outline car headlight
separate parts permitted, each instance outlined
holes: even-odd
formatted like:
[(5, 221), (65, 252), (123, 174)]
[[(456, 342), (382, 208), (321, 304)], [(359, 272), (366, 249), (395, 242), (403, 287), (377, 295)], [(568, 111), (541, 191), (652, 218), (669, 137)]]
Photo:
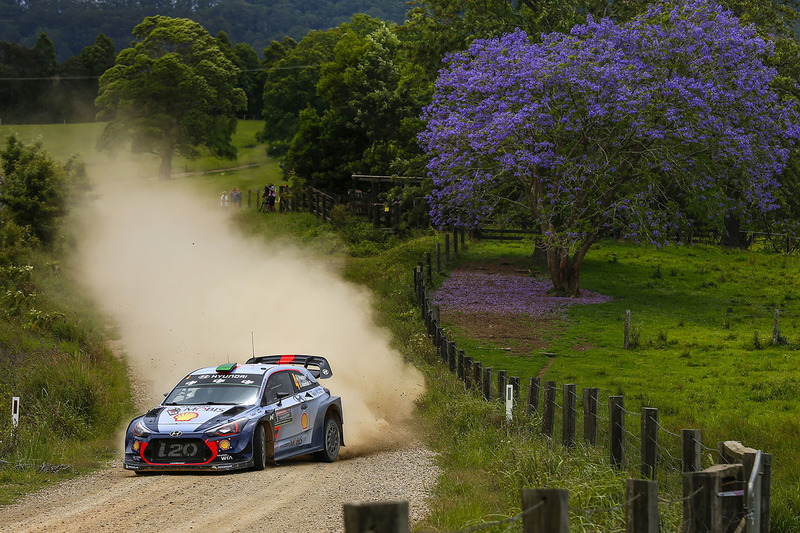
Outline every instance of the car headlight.
[(207, 435), (212, 436), (229, 436), (237, 434), (242, 430), (248, 421), (248, 418), (241, 418), (234, 421), (223, 424), (212, 429), (206, 432)]
[(138, 420), (134, 426), (133, 431), (134, 436), (144, 438), (149, 437), (152, 431), (146, 426), (144, 424), (142, 420)]

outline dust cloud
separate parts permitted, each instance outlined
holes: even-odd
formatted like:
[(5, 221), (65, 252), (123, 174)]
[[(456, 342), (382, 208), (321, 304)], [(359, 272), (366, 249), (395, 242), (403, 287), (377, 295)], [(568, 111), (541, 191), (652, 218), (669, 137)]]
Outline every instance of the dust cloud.
[(148, 407), (158, 404), (162, 397), (184, 374), (202, 366), (244, 361), (254, 354), (316, 354), (328, 358), (335, 376), (322, 383), (342, 398), (344, 413), (345, 457), (402, 445), (409, 435), (408, 424), (415, 400), (423, 391), (423, 377), (390, 347), (388, 335), (372, 323), (369, 293), (341, 280), (329, 262), (285, 244), (266, 245), (263, 240), (247, 239), (234, 229), (229, 219), (230, 209), (221, 208), (217, 200), (201, 197), (181, 183), (128, 180), (99, 186), (97, 200), (84, 208), (77, 269), (82, 282), (114, 321), (135, 380), (146, 386)]

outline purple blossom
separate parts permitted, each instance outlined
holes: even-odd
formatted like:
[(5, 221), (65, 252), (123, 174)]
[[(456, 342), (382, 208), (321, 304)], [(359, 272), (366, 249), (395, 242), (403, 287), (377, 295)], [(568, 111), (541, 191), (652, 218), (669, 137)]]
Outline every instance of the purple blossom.
[(553, 287), (550, 282), (541, 278), (519, 275), (511, 275), (463, 270), (456, 270), (445, 280), (435, 294), (434, 303), (440, 306), (443, 310), (469, 313), (484, 312), (507, 315), (525, 314), (538, 319), (559, 318), (564, 316), (564, 310), (567, 306), (575, 304), (592, 304), (612, 301), (610, 297), (589, 291), (583, 290), (580, 297), (568, 298), (550, 296), (546, 293)]
[(800, 137), (800, 122), (791, 101), (785, 101), (769, 86), (776, 73), (762, 62), (772, 51), (772, 43), (758, 36), (753, 26), (742, 26), (735, 15), (716, 4), (699, 0), (675, 0), (650, 4), (646, 13), (625, 24), (588, 18), (586, 24), (575, 26), (569, 34), (547, 34), (536, 45), (522, 30), (493, 39), (475, 41), (467, 51), (449, 56), (437, 81), (435, 97), (423, 114), (428, 126), (418, 139), (431, 158), (428, 168), (435, 187), (429, 199), (433, 223), (441, 227), (455, 223), (477, 225), (493, 215), (502, 198), (522, 199), (548, 238), (546, 244), (551, 249), (575, 250), (611, 221), (629, 228), (632, 235), (662, 239), (678, 221), (687, 222), (672, 199), (676, 193), (662, 190), (667, 182), (685, 196), (684, 204), (721, 220), (731, 211), (752, 210), (764, 212), (776, 209), (777, 175), (784, 169), (789, 149)]

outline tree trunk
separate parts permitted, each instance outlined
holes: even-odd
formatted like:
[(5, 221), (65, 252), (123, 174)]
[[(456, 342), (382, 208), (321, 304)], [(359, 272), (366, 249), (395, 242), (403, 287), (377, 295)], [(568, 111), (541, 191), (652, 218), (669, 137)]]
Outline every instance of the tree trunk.
[(164, 126), (163, 136), (161, 139), (161, 148), (160, 152), (161, 160), (159, 168), (159, 179), (164, 180), (171, 180), (172, 162), (173, 155), (175, 151), (174, 124), (172, 120), (167, 120)]
[(724, 224), (725, 226), (725, 235), (723, 235), (720, 245), (732, 248), (746, 248), (747, 244), (740, 239), (741, 220), (740, 217), (734, 214), (730, 214), (726, 216)]
[(172, 153), (168, 154), (162, 154), (159, 169), (159, 179), (164, 180), (168, 180), (171, 178), (172, 160)]
[(562, 249), (547, 249), (547, 256), (548, 266), (556, 295), (565, 296), (580, 296), (579, 286), (580, 268), (584, 253), (578, 252), (572, 257), (569, 256), (568, 250)]

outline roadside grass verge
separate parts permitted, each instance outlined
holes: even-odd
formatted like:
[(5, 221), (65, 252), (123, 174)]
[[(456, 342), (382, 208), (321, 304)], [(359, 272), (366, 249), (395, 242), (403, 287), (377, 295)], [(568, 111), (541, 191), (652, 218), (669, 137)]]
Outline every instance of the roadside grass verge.
[(33, 268), (25, 281), (26, 301), (13, 308), (5, 307), (0, 325), (0, 405), (10, 406), (12, 396), (20, 397), (20, 424), (12, 434), (10, 410), (3, 408), (0, 413), (0, 504), (9, 503), (19, 496), (52, 482), (92, 470), (113, 457), (119, 446), (115, 439), (119, 426), (132, 410), (130, 386), (125, 363), (105, 347), (105, 328), (97, 318), (97, 312), (49, 254), (31, 252), (26, 263)]

